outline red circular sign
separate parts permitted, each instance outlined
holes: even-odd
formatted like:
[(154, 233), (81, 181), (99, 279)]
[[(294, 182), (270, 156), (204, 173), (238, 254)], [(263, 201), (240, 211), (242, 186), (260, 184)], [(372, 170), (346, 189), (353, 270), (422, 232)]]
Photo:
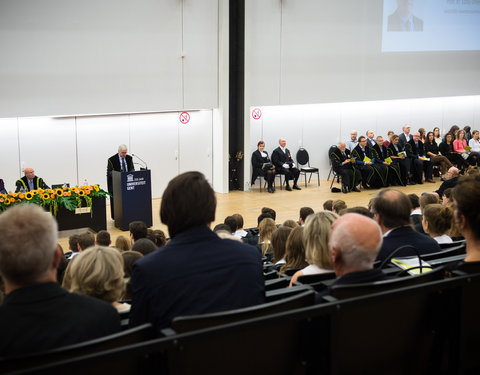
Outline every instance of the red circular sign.
[(180, 122), (183, 124), (187, 124), (190, 120), (190, 116), (188, 112), (182, 112), (179, 117)]
[(260, 119), (262, 115), (262, 113), (260, 109), (259, 108), (255, 108), (254, 110), (253, 108), (252, 114), (252, 118), (256, 120)]

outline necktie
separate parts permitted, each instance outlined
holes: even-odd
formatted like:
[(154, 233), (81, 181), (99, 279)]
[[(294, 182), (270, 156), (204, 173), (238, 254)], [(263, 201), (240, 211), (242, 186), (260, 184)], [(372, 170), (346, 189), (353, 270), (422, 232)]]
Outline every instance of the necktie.
[(123, 172), (127, 172), (126, 163), (125, 165), (125, 160), (126, 159), (122, 158), (122, 170)]

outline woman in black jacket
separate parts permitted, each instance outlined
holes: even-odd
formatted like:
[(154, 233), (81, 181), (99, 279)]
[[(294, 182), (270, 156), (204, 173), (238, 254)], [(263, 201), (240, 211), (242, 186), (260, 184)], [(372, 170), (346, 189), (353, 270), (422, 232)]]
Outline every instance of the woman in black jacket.
[(462, 170), (469, 164), (464, 161), (460, 154), (456, 153), (453, 147), (453, 142), (454, 136), (450, 133), (445, 134), (445, 140), (440, 144), (439, 148), (439, 152), (449, 160), (453, 164), (459, 169)]
[(428, 132), (426, 137), (425, 148), (427, 155), (431, 160), (434, 164), (439, 164), (440, 166), (441, 179), (444, 180), (446, 175), (449, 168), (453, 166), (449, 159), (445, 156), (440, 153), (439, 147), (435, 141), (434, 134), (432, 131)]
[(264, 149), (266, 144), (262, 141), (259, 141), (257, 145), (257, 150), (253, 152), (251, 160), (253, 170), (252, 177), (251, 185), (254, 184), (257, 177), (260, 176), (264, 177), (267, 182), (268, 186), (268, 192), (273, 194), (275, 190), (273, 184), (275, 176), (275, 170), (273, 164), (272, 164), (267, 152)]

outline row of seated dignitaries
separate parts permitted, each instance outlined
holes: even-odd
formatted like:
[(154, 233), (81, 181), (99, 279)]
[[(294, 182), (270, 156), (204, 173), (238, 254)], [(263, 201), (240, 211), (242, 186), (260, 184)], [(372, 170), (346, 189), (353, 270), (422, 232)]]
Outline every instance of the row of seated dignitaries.
[(420, 141), (418, 133), (414, 133), (412, 139), (402, 146), (397, 135), (392, 135), (390, 144), (386, 147), (382, 136), (377, 136), (373, 144), (365, 137), (360, 135), (357, 145), (350, 151), (346, 146), (346, 142), (339, 142), (336, 147), (332, 147), (329, 155), (333, 169), (342, 179), (342, 190), (345, 194), (350, 191), (359, 191), (360, 184), (365, 188), (378, 188), (397, 185), (406, 186), (406, 185), (423, 184), (425, 174), (425, 181), (433, 184), (433, 163), (427, 156), (424, 144)]

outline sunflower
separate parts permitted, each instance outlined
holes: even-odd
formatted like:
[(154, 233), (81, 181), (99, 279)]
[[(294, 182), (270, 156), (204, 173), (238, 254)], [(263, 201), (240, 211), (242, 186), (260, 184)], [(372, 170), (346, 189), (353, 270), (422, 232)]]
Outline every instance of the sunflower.
[(59, 188), (55, 190), (55, 194), (60, 197), (63, 196), (63, 189)]
[(12, 195), (11, 193), (12, 197), (16, 198), (18, 195), (18, 193), (12, 193)]
[(81, 190), (79, 190), (78, 193), (79, 196), (84, 196), (85, 195), (85, 191)]
[(33, 190), (30, 192), (34, 195), (38, 194), (38, 190)]
[(48, 193), (43, 193), (42, 195), (42, 199), (47, 200), (51, 197), (50, 196)]
[(97, 193), (99, 191), (99, 187), (96, 183), (94, 186), (93, 184), (93, 188)]
[(33, 192), (27, 192), (25, 195), (25, 199), (27, 200), (31, 200), (32, 199), (34, 195)]
[(49, 194), (53, 194), (55, 192), (51, 189), (47, 189), (47, 191)]
[(5, 205), (10, 205), (10, 200), (8, 199), (5, 200)]

